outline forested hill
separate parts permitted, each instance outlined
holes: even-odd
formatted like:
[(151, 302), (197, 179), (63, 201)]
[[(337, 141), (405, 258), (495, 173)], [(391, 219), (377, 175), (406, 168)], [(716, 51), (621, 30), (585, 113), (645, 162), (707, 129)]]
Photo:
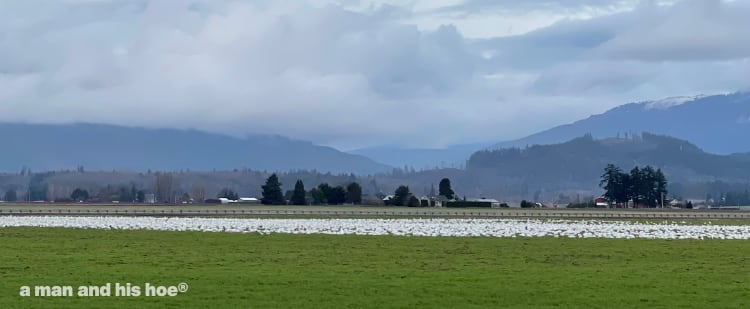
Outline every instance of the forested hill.
[(663, 169), (670, 180), (682, 182), (697, 182), (721, 180), (731, 182), (746, 182), (750, 180), (750, 161), (747, 154), (725, 155), (709, 154), (689, 142), (670, 137), (645, 133), (631, 138), (610, 138), (597, 140), (588, 135), (563, 143), (551, 145), (538, 145), (522, 149), (516, 148), (480, 151), (473, 154), (467, 163), (467, 173), (500, 176), (541, 184), (585, 183), (592, 184), (597, 183), (604, 167), (610, 163), (629, 169), (635, 166), (651, 165)]
[(3, 141), (0, 157), (0, 171), (19, 171), (23, 166), (38, 171), (68, 169), (84, 166), (88, 170), (105, 170), (120, 169), (144, 171), (148, 169), (159, 170), (221, 170), (247, 167), (256, 170), (282, 171), (307, 169), (325, 172), (366, 174), (389, 171), (391, 167), (373, 161), (366, 157), (341, 152), (333, 148), (315, 145), (309, 142), (292, 140), (278, 136), (251, 136), (240, 138), (191, 130), (151, 129), (89, 124), (59, 125), (15, 124), (0, 124), (0, 135)]

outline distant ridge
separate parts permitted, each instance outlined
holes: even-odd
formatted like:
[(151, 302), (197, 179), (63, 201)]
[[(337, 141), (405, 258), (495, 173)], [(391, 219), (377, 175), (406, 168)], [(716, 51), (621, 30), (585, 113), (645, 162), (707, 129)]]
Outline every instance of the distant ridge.
[(2, 123), (0, 127), (0, 137), (2, 141), (2, 150), (0, 154), (0, 171), (18, 171), (24, 166), (33, 170), (71, 169), (82, 166), (90, 170), (110, 170), (115, 169), (138, 170), (179, 170), (183, 169), (202, 170), (246, 168), (272, 171), (303, 170), (317, 170), (323, 172), (369, 174), (388, 171), (392, 168), (363, 156), (344, 153), (330, 147), (315, 145), (310, 142), (293, 140), (279, 136), (249, 136), (244, 139), (192, 130), (150, 129), (94, 124), (78, 124), (56, 125)]
[(690, 193), (699, 196), (716, 189), (701, 187), (696, 190), (695, 184), (717, 183), (750, 185), (750, 154), (717, 155), (705, 152), (693, 143), (667, 136), (644, 133), (626, 138), (613, 138), (595, 139), (590, 135), (575, 138), (564, 143), (531, 146), (527, 148), (513, 148), (479, 151), (473, 154), (467, 163), (466, 178), (474, 181), (476, 186), (493, 193), (494, 188), (506, 188), (505, 195), (536, 191), (551, 192), (582, 190), (592, 192), (599, 192), (598, 185), (604, 167), (608, 164), (614, 164), (628, 171), (635, 166), (649, 165), (663, 170), (670, 182), (670, 194), (681, 195), (689, 184), (693, 189)]

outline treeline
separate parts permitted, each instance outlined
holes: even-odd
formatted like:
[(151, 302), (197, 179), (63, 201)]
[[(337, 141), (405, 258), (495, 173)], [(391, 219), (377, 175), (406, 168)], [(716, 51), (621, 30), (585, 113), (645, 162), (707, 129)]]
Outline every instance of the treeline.
[(667, 180), (661, 169), (655, 169), (649, 165), (642, 168), (636, 166), (628, 173), (623, 172), (619, 167), (612, 164), (608, 164), (601, 177), (600, 187), (605, 190), (604, 197), (610, 201), (618, 204), (627, 203), (631, 201), (636, 205), (644, 205), (648, 207), (655, 207), (667, 197)]
[(326, 204), (331, 205), (337, 205), (346, 203), (353, 204), (358, 204), (362, 202), (362, 187), (356, 182), (351, 182), (346, 187), (342, 186), (331, 186), (327, 183), (322, 183), (308, 191), (306, 191), (302, 180), (297, 180), (294, 189), (282, 194), (281, 184), (276, 174), (273, 174), (267, 178), (265, 183), (262, 187), (262, 196), (261, 203), (267, 205), (322, 205)]
[[(71, 179), (50, 179), (54, 176), (62, 176), (67, 173), (26, 174), (29, 175), (30, 184), (24, 192), (18, 185), (13, 185), (1, 194), (2, 200), (7, 202), (26, 201), (71, 202), (101, 202), (177, 204), (202, 203), (221, 203), (223, 199), (242, 202), (240, 196), (246, 197), (261, 196), (261, 203), (268, 205), (326, 205), (357, 204), (403, 206), (435, 206), (438, 199), (442, 202), (456, 200), (456, 195), (448, 178), (443, 178), (439, 183), (439, 193), (433, 184), (431, 190), (425, 187), (423, 195), (430, 199), (421, 198), (405, 184), (396, 184), (392, 195), (386, 195), (374, 178), (358, 179), (365, 181), (363, 186), (354, 175), (334, 175), (311, 172), (281, 173), (274, 173), (255, 182), (243, 172), (242, 180), (252, 180), (245, 183), (238, 181), (228, 181), (218, 186), (211, 184), (198, 174), (188, 179), (181, 178), (186, 174), (157, 172), (146, 175), (137, 174), (138, 178), (127, 184), (97, 186), (96, 181), (89, 181), (85, 184)], [(294, 183), (294, 189), (283, 191), (282, 178)], [(90, 175), (103, 175), (119, 178), (117, 173), (96, 172)], [(319, 184), (311, 189), (305, 188), (305, 181)], [(331, 185), (326, 179), (342, 185)], [(258, 172), (253, 172), (253, 176), (260, 176)]]
[(63, 197), (57, 197), (53, 199), (49, 199), (46, 190), (34, 190), (33, 186), (31, 190), (26, 191), (24, 195), (19, 195), (17, 190), (12, 189), (6, 190), (2, 196), (2, 200), (7, 202), (28, 201), (47, 200), (57, 202), (77, 202), (81, 201), (96, 202), (107, 202), (111, 201), (132, 202), (143, 203), (146, 199), (146, 191), (136, 189), (135, 186), (114, 186), (108, 185), (96, 191), (96, 194), (91, 194), (87, 189), (79, 188), (75, 188), (69, 196)]
[(456, 195), (452, 188), (451, 181), (447, 178), (443, 178), (439, 184), (439, 190), (437, 197), (433, 187), (429, 195), (428, 199), (420, 199), (411, 192), (408, 186), (402, 185), (395, 190), (393, 195), (384, 198), (384, 204), (387, 206), (397, 206), (420, 207), (436, 206), (436, 199), (439, 197), (447, 201), (455, 200)]
[[(384, 202), (386, 206), (398, 206), (419, 207), (423, 206), (421, 200), (411, 193), (409, 187), (402, 185), (397, 188), (394, 193), (392, 197), (385, 200)], [(423, 205), (426, 207), (427, 205)]]
[[(22, 174), (0, 174), (0, 201), (15, 202), (19, 201), (28, 202), (33, 201), (60, 202), (83, 201), (97, 203), (121, 202), (126, 203), (136, 202), (155, 203), (179, 203), (201, 202), (223, 195), (221, 191), (233, 191), (236, 195), (246, 197), (259, 196), (261, 192), (260, 188), (270, 173), (245, 169), (218, 171), (198, 171), (150, 172), (104, 171), (82, 172), (82, 168), (76, 171), (31, 172), (24, 169)], [(340, 174), (322, 173), (315, 171), (290, 171), (278, 173), (279, 180), (293, 184), (295, 179), (301, 179), (307, 183), (347, 184), (356, 181), (362, 185), (363, 194), (374, 194), (383, 190), (378, 182), (371, 176), (356, 176), (352, 174)], [(86, 191), (85, 195), (73, 194), (75, 190)]]
[[(261, 203), (267, 205), (325, 205), (358, 204), (362, 203), (362, 187), (356, 182), (351, 182), (345, 186), (331, 186), (327, 183), (322, 183), (315, 187), (307, 191), (302, 180), (297, 180), (293, 190), (282, 193), (282, 184), (276, 174), (273, 174), (267, 178), (265, 183), (262, 187), (262, 196)], [(386, 196), (381, 194), (377, 194), (378, 202), (383, 202), (388, 206), (399, 206), (420, 207), (435, 206), (435, 199), (429, 200), (420, 199), (411, 192), (408, 186), (401, 185), (394, 192), (393, 196)], [(453, 200), (455, 196), (449, 178), (445, 178), (440, 181), (439, 188), (439, 194), (447, 200)], [(432, 191), (431, 196), (436, 195)]]

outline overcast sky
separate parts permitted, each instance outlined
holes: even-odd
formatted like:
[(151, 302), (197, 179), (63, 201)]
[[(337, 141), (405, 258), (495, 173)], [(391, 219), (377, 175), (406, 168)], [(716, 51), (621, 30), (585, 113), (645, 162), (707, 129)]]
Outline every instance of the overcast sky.
[(750, 90), (750, 1), (690, 0), (679, 1), (595, 0), (424, 0), (333, 1), (195, 0), (4, 0), (0, 2), (0, 121), (47, 123), (90, 122), (153, 127), (192, 128), (241, 136), (248, 134), (279, 134), (345, 149), (386, 144), (422, 147), (513, 139), (606, 110), (622, 103), (672, 97)]

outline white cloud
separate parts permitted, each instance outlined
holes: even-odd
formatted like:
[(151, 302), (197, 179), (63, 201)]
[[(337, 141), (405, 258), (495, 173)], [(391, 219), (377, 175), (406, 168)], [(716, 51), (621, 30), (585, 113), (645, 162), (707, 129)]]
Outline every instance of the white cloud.
[[(511, 7), (512, 2), (502, 2), (506, 9), (482, 9), (473, 13), (455, 13), (469, 10), (458, 1), (316, 1), (303, 2), (218, 0), (174, 1), (123, 0), (71, 1), (5, 1), (0, 3), (0, 121), (59, 122), (85, 121), (156, 127), (195, 128), (237, 135), (252, 133), (276, 133), (342, 147), (388, 144), (431, 146), (513, 138), (601, 111), (616, 104), (660, 97), (739, 90), (749, 86), (745, 30), (750, 24), (739, 16), (749, 8), (746, 4), (700, 1), (706, 5), (684, 4), (665, 6), (618, 1), (614, 6), (602, 1), (544, 1)], [(488, 23), (502, 15), (538, 16), (538, 22), (511, 21), (524, 35), (485, 39), (469, 39), (472, 20)], [(498, 23), (490, 33), (505, 35), (506, 24)], [(688, 24), (696, 19), (696, 29)]]

